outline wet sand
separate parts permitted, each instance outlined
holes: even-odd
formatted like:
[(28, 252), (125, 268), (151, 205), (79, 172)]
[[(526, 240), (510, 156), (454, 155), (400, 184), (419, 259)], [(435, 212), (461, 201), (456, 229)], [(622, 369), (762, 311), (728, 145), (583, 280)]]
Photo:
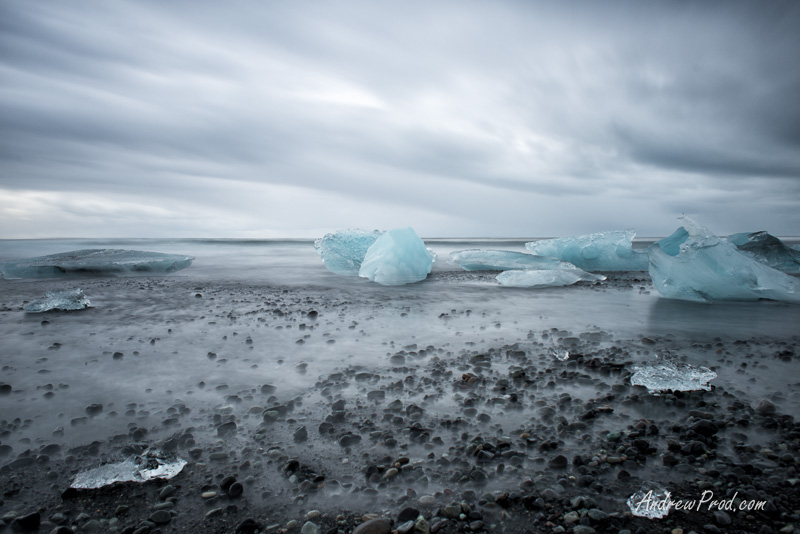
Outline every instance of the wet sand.
[[(723, 307), (680, 307), (668, 302), (654, 304), (655, 319), (690, 313), (711, 326), (686, 332), (619, 324), (600, 306), (595, 326), (569, 320), (569, 310), (549, 313), (546, 303), (566, 298), (597, 305), (605, 296), (626, 298), (655, 293), (646, 273), (609, 274), (609, 281), (537, 293), (537, 307), (503, 310), (482, 298), (492, 274), (451, 272), (433, 275), (432, 285), (385, 291), (200, 282), (181, 278), (104, 278), (4, 283), (0, 311), (3, 352), (0, 385), (0, 528), (25, 530), (40, 522), (39, 531), (112, 532), (259, 532), (348, 533), (366, 519), (389, 518), (398, 532), (675, 532), (784, 532), (798, 522), (800, 426), (795, 421), (800, 403), (796, 333), (775, 323), (774, 316), (792, 323), (797, 307), (767, 302), (748, 304), (747, 325), (721, 336), (711, 325), (734, 313)], [(172, 480), (117, 484), (99, 489), (68, 489), (77, 472), (139, 453), (154, 447), (189, 462)], [(711, 390), (655, 395), (629, 382), (636, 366), (655, 359), (656, 354), (716, 371)], [(732, 499), (733, 510), (672, 511), (664, 520), (633, 517), (625, 501), (644, 485), (657, 482), (678, 499)], [(95, 306), (83, 311), (25, 314), (21, 307), (47, 290), (80, 286)], [(434, 284), (475, 284), (476, 292), (439, 303), (424, 291)], [(386, 532), (387, 522), (369, 522), (369, 532)], [(737, 509), (751, 501), (766, 503), (760, 511)], [(533, 293), (513, 289), (505, 295), (522, 300)], [(569, 360), (558, 360), (553, 351), (569, 351)]]

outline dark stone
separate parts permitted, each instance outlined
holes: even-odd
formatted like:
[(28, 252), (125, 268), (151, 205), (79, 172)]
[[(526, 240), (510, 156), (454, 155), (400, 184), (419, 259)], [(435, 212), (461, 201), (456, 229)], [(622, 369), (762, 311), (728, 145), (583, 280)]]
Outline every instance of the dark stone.
[(52, 530), (51, 530), (49, 534), (73, 534), (73, 530), (68, 527), (62, 525), (57, 527)]
[(719, 510), (714, 512), (713, 515), (715, 521), (717, 525), (722, 526), (727, 526), (731, 525), (732, 521), (731, 516), (724, 511)]
[(171, 514), (166, 510), (158, 510), (149, 516), (149, 520), (158, 525), (167, 524), (171, 522), (172, 518)]
[(239, 482), (233, 482), (228, 489), (228, 495), (231, 497), (238, 497), (243, 494), (244, 489), (243, 485)]
[(691, 430), (698, 434), (709, 437), (717, 433), (719, 429), (715, 423), (711, 421), (705, 420), (701, 420), (691, 426)]
[(412, 521), (416, 520), (419, 515), (419, 510), (414, 508), (408, 507), (402, 510), (399, 514), (397, 519), (398, 523), (404, 523), (408, 521)]
[(220, 483), (220, 487), (222, 490), (227, 492), (232, 484), (236, 481), (236, 477), (231, 475), (230, 475), (223, 478)]
[(225, 436), (230, 434), (236, 431), (237, 427), (236, 423), (232, 421), (222, 424), (217, 427), (217, 434), (220, 436)]
[(237, 525), (235, 531), (236, 534), (253, 534), (261, 529), (262, 525), (258, 523), (258, 522), (251, 518), (247, 518)]
[(295, 441), (298, 442), (303, 442), (307, 441), (308, 437), (308, 435), (307, 430), (305, 426), (302, 426), (295, 431), (293, 435)]
[(383, 518), (380, 518), (369, 520), (359, 525), (353, 530), (352, 534), (390, 534), (392, 529), (392, 524), (391, 520)]
[(27, 515), (15, 518), (12, 523), (12, 529), (20, 530), (24, 532), (28, 532), (38, 530), (41, 522), (41, 518), (39, 512), (34, 512)]
[(549, 467), (557, 469), (561, 469), (565, 468), (568, 464), (568, 459), (563, 455), (558, 455), (549, 461)]

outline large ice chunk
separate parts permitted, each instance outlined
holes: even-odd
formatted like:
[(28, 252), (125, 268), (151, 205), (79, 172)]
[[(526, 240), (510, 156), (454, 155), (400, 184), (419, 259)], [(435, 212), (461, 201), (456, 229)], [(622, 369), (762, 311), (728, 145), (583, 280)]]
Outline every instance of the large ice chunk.
[(498, 250), (469, 249), (450, 252), (449, 261), (468, 271), (496, 270), (501, 271), (520, 269), (562, 269), (577, 268), (573, 265), (554, 258), (535, 255), (521, 252)]
[(632, 515), (649, 519), (659, 519), (667, 516), (672, 506), (671, 493), (657, 483), (649, 483), (630, 496), (627, 503)]
[(589, 273), (576, 268), (571, 269), (559, 269), (537, 270), (528, 269), (524, 270), (511, 270), (503, 272), (496, 277), (497, 281), (502, 285), (510, 287), (541, 288), (548, 287), (557, 287), (571, 285), (579, 281), (596, 281), (605, 280), (606, 276)]
[(647, 247), (650, 261), (649, 272), (655, 286), (662, 297), (695, 301), (734, 300), (755, 300), (763, 298), (789, 302), (800, 303), (800, 280), (752, 259), (731, 243), (716, 236), (711, 231), (684, 216), (681, 226), (670, 236)]
[(35, 313), (58, 310), (67, 311), (81, 310), (91, 306), (89, 299), (80, 289), (71, 289), (67, 290), (56, 290), (46, 292), (44, 297), (30, 302), (24, 309), (26, 312)]
[(689, 391), (702, 390), (709, 391), (712, 387), (707, 383), (717, 377), (716, 373), (705, 367), (695, 366), (665, 360), (656, 362), (651, 362), (635, 368), (635, 371), (630, 380), (632, 385), (638, 385), (646, 387), (651, 394), (658, 394), (669, 391)]
[(412, 228), (390, 230), (378, 237), (368, 250), (359, 271), (359, 276), (383, 285), (400, 285), (417, 282), (425, 279), (430, 272), (437, 256), (425, 247), (424, 242), (417, 235)]
[(648, 258), (646, 253), (632, 250), (632, 240), (636, 233), (632, 228), (624, 231), (614, 231), (562, 238), (550, 239), (526, 243), (526, 248), (535, 255), (556, 258), (573, 264), (587, 271), (630, 271), (647, 270)]
[(383, 233), (377, 230), (370, 232), (358, 229), (350, 229), (327, 234), (321, 238), (316, 239), (314, 243), (315, 250), (319, 253), (325, 266), (332, 272), (339, 275), (358, 276), (359, 270), (369, 248), (378, 238)]
[(157, 450), (149, 450), (140, 456), (131, 457), (121, 462), (106, 464), (79, 472), (75, 477), (71, 485), (72, 488), (81, 489), (91, 489), (100, 488), (118, 482), (143, 482), (155, 479), (170, 479), (177, 475), (187, 463), (186, 461), (174, 456), (167, 455)]
[(752, 258), (773, 268), (791, 274), (800, 274), (800, 252), (787, 246), (779, 239), (764, 231), (734, 234), (726, 239), (740, 250)]
[(62, 276), (68, 274), (89, 274), (108, 275), (148, 273), (171, 273), (190, 266), (194, 258), (189, 256), (120, 249), (84, 249), (0, 264), (0, 271), (5, 278), (48, 278)]

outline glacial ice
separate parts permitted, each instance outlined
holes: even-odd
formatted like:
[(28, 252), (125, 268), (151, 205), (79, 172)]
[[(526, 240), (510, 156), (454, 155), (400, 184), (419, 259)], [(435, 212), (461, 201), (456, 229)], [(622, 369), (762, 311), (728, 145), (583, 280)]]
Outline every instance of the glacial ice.
[(712, 387), (707, 383), (717, 377), (716, 373), (705, 367), (673, 362), (668, 360), (664, 360), (656, 362), (651, 362), (635, 368), (630, 380), (632, 385), (638, 385), (646, 387), (650, 393), (656, 395), (668, 391), (691, 391), (700, 390), (709, 391)]
[(667, 516), (672, 505), (671, 498), (671, 493), (659, 485), (654, 483), (649, 483), (630, 496), (627, 503), (632, 515), (649, 519), (659, 519)]
[(332, 272), (339, 275), (358, 276), (359, 270), (369, 248), (380, 236), (382, 232), (375, 230), (371, 232), (358, 229), (342, 230), (324, 236), (315, 240), (314, 247), (321, 257), (324, 265)]
[(359, 276), (383, 285), (401, 285), (417, 282), (425, 279), (432, 269), (436, 256), (433, 252), (426, 248), (424, 242), (417, 235), (412, 228), (390, 230), (378, 237), (368, 250), (359, 270)]
[(31, 301), (28, 305), (24, 307), (25, 311), (31, 313), (37, 313), (56, 310), (67, 311), (79, 310), (91, 307), (91, 304), (88, 298), (81, 289), (70, 289), (68, 290), (57, 290), (45, 292), (45, 297)]
[(69, 274), (85, 274), (108, 275), (150, 273), (170, 273), (189, 267), (195, 258), (188, 256), (142, 251), (115, 249), (84, 249), (0, 264), (0, 271), (4, 278), (46, 278), (57, 277)]
[(727, 241), (733, 244), (740, 250), (752, 258), (773, 268), (789, 274), (800, 274), (800, 252), (787, 246), (779, 239), (764, 231), (734, 234), (728, 237)]
[(71, 485), (72, 488), (81, 489), (97, 489), (118, 482), (143, 482), (154, 479), (170, 479), (177, 475), (188, 462), (179, 458), (167, 455), (157, 450), (148, 450), (142, 455), (129, 458), (121, 462), (106, 464), (79, 472), (75, 477)]
[(606, 276), (589, 273), (576, 268), (574, 269), (558, 269), (536, 270), (529, 269), (523, 270), (513, 270), (505, 271), (499, 274), (496, 279), (500, 284), (509, 287), (539, 288), (550, 287), (557, 287), (571, 285), (579, 281), (596, 281), (605, 280)]
[(543, 270), (576, 269), (574, 265), (557, 259), (521, 252), (498, 250), (468, 249), (451, 252), (449, 258), (450, 263), (457, 265), (467, 271), (473, 271), (494, 270), (503, 271), (523, 269)]
[(695, 301), (736, 300), (757, 300), (763, 298), (800, 304), (800, 280), (752, 259), (733, 244), (716, 236), (707, 229), (684, 216), (681, 226), (670, 236), (659, 241), (648, 247), (649, 261), (649, 272), (654, 284), (662, 297)]
[(648, 258), (646, 253), (632, 250), (632, 240), (636, 233), (632, 228), (624, 231), (614, 231), (562, 238), (550, 239), (526, 243), (526, 247), (531, 253), (541, 256), (556, 258), (573, 264), (587, 271), (640, 271), (647, 270)]

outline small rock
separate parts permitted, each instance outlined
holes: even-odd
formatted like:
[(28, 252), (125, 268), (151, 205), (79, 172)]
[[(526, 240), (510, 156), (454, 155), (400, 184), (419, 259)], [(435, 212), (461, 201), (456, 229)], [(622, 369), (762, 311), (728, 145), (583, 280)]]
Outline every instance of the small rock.
[(352, 534), (390, 534), (392, 529), (392, 524), (391, 520), (383, 518), (378, 518), (366, 521), (357, 526), (353, 531)]
[(38, 530), (41, 522), (41, 516), (37, 511), (23, 516), (19, 516), (13, 519), (12, 524), (12, 529), (20, 530), (25, 532)]
[(228, 489), (228, 496), (235, 498), (241, 496), (243, 493), (244, 489), (243, 485), (239, 482), (233, 482)]
[(161, 525), (170, 523), (172, 518), (171, 514), (165, 510), (159, 510), (150, 515), (149, 520), (158, 525)]
[(301, 530), (301, 534), (319, 534), (320, 529), (316, 524), (308, 520), (303, 526)]

